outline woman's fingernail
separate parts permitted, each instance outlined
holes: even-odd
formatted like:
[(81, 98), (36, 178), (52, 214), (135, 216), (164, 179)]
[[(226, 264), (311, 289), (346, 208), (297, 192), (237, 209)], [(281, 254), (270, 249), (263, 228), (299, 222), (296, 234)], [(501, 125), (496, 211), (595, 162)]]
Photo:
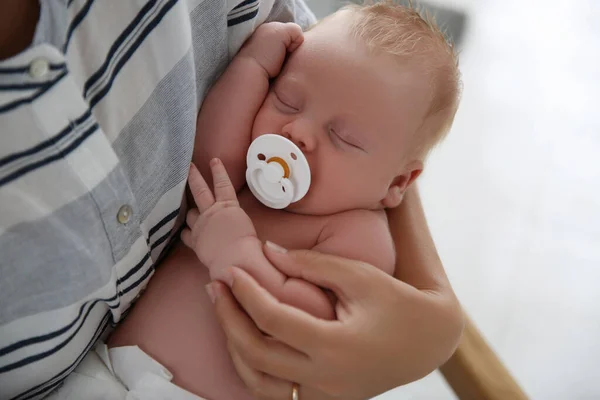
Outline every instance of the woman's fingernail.
[(210, 300), (214, 304), (216, 300), (216, 294), (215, 289), (212, 283), (210, 283), (206, 285), (205, 288)]
[(265, 245), (273, 251), (279, 253), (287, 253), (287, 249), (284, 248), (272, 242), (268, 241), (266, 241)]
[(230, 287), (232, 287), (234, 278), (232, 268), (229, 268), (223, 275), (223, 281)]

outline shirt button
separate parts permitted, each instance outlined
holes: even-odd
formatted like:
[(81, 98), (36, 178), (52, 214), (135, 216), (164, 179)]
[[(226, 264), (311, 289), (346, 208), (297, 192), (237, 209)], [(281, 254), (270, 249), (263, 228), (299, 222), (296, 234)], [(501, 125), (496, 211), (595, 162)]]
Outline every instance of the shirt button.
[(124, 224), (128, 223), (131, 218), (133, 211), (132, 207), (129, 205), (122, 205), (118, 211), (117, 215), (117, 219), (120, 224)]
[(146, 289), (147, 288), (142, 288), (135, 297), (134, 300), (135, 301), (139, 299), (144, 293)]
[(49, 64), (47, 60), (43, 58), (37, 58), (30, 63), (29, 69), (29, 73), (31, 77), (36, 78), (41, 78), (48, 74), (49, 70)]

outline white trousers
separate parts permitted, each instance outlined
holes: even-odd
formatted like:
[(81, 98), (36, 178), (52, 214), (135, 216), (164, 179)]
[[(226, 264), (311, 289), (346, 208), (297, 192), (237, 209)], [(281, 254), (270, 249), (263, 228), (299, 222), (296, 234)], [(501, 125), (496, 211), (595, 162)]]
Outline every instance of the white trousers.
[(136, 346), (127, 346), (108, 349), (104, 343), (99, 342), (93, 351), (89, 353), (75, 370), (66, 380), (60, 389), (48, 398), (53, 400), (119, 400), (205, 400), (171, 383), (172, 375), (168, 370)]

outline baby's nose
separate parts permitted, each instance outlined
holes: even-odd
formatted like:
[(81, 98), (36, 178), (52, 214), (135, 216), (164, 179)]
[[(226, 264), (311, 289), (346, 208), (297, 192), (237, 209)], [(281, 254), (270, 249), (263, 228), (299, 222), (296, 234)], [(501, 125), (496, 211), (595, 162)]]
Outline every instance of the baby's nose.
[(286, 126), (283, 130), (282, 135), (293, 142), (304, 153), (313, 151), (316, 146), (316, 139), (314, 135), (308, 126), (301, 126), (302, 124), (297, 124), (294, 126)]

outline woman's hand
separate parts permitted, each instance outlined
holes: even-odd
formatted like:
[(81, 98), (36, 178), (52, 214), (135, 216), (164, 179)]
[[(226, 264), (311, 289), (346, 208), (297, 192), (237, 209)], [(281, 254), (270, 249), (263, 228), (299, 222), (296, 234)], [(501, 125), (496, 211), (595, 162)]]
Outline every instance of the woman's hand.
[(401, 205), (389, 213), (390, 227), (397, 253), (395, 279), (370, 265), (333, 256), (307, 251), (278, 252), (274, 247), (265, 246), (265, 253), (275, 266), (289, 276), (302, 278), (333, 291), (338, 298), (336, 322), (320, 320), (292, 307), (280, 303), (243, 271), (233, 268), (227, 279), (228, 286), (215, 282), (208, 288), (215, 301), (218, 316), (228, 339), (228, 346), (238, 372), (258, 400), (291, 398), (292, 382), (300, 383), (300, 400), (345, 399), (366, 399), (427, 375), (446, 361), (457, 346), (464, 323), (462, 311), (445, 274), (427, 226), (417, 190), (414, 185), (407, 192)]
[(289, 275), (299, 277), (332, 290), (338, 298), (337, 309), (338, 321), (320, 320), (294, 308), (280, 303), (247, 274), (236, 268), (232, 268), (229, 282), (232, 293), (221, 283), (213, 283), (210, 289), (214, 295), (218, 315), (227, 337), (230, 351), (239, 374), (258, 399), (283, 399), (291, 397), (291, 382), (299, 382), (301, 400), (322, 399), (365, 399), (425, 376), (445, 361), (454, 350), (462, 327), (460, 312), (452, 292), (420, 291), (384, 273), (370, 265), (309, 251), (278, 252), (266, 245), (265, 252), (273, 264)]

